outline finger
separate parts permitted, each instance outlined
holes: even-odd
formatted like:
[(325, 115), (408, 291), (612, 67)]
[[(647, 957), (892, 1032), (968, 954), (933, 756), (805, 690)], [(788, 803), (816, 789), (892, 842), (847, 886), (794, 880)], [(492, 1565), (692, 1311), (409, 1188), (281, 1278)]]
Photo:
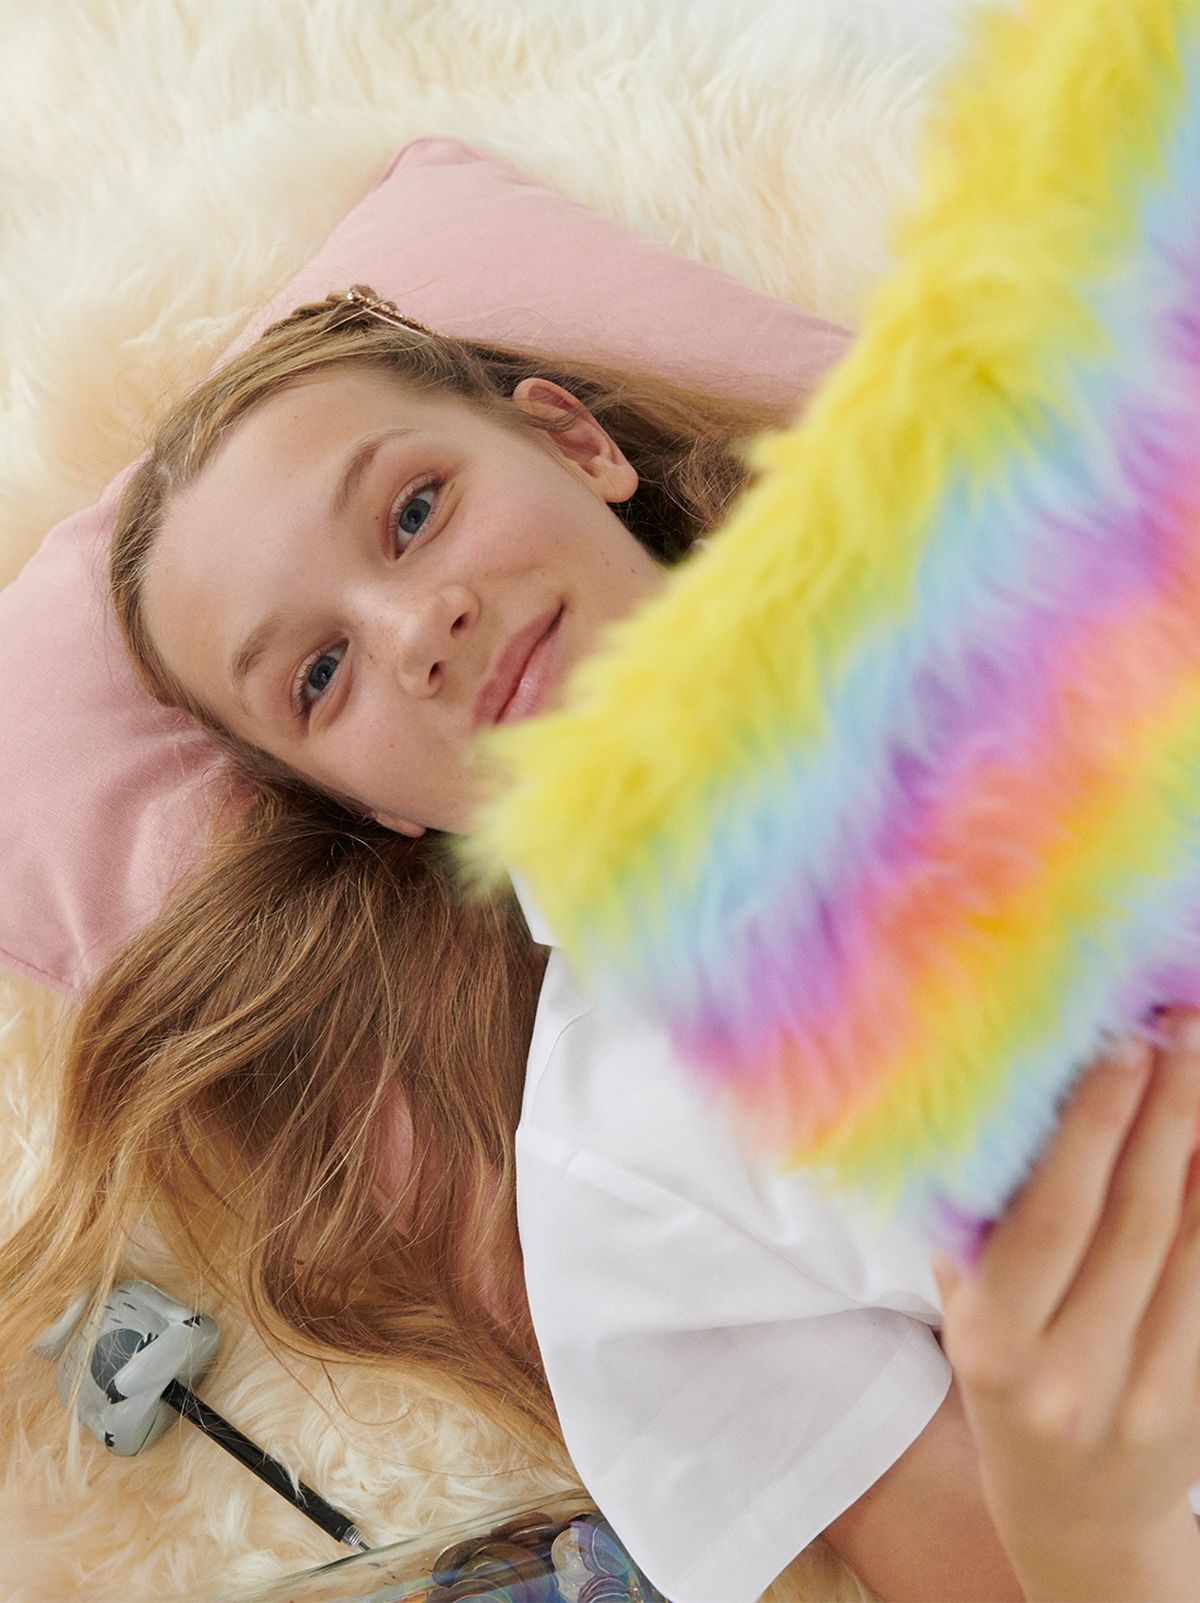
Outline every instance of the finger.
[(1140, 1395), (1173, 1400), (1180, 1409), (1197, 1407), (1197, 1384), (1200, 1377), (1200, 1152), (1194, 1152), (1190, 1159), (1179, 1228), (1167, 1262), (1138, 1335), (1132, 1374)]
[(1168, 1026), (1177, 1045), (1158, 1052), (1149, 1085), (1115, 1167), (1093, 1241), (1052, 1327), (1068, 1345), (1102, 1336), (1106, 1342), (1131, 1347), (1147, 1313), (1179, 1229), (1200, 1097), (1200, 1019), (1182, 1013)]
[(932, 1257), (931, 1266), (942, 1309), (946, 1309), (950, 1300), (954, 1296), (961, 1281), (961, 1277), (953, 1262), (947, 1254), (935, 1253)]
[(1024, 1185), (994, 1227), (972, 1277), (976, 1296), (1004, 1311), (1005, 1326), (1015, 1344), (1041, 1334), (1054, 1316), (1084, 1259), (1103, 1210), (1109, 1179), (1142, 1101), (1152, 1064), (1152, 1050), (1146, 1042), (1132, 1039), (1120, 1044), (1083, 1074), (1072, 1089), (1053, 1140)]

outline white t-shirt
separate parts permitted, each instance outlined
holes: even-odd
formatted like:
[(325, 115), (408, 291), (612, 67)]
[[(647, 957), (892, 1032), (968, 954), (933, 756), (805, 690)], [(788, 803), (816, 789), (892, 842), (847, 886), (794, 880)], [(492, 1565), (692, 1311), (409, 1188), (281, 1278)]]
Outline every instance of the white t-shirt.
[[(946, 1395), (951, 1372), (933, 1333), (940, 1317), (927, 1247), (897, 1228), (882, 1231), (859, 1204), (823, 1195), (803, 1172), (777, 1174), (745, 1158), (727, 1122), (712, 1111), (675, 1059), (665, 1035), (588, 998), (561, 951), (551, 951), (538, 1009), (516, 1146), (518, 1214), (532, 1319), (569, 1450), (587, 1488), (653, 1583), (674, 1603), (752, 1603), (799, 1551), (873, 1484), (922, 1431)], [(519, 892), (535, 940), (553, 944), (529, 896)]]

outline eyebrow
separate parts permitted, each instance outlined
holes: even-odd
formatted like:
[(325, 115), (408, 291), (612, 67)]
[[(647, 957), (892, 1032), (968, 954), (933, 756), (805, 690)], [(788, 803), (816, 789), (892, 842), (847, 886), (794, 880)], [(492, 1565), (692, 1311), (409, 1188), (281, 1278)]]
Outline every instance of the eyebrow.
[[(328, 514), (331, 522), (341, 518), (349, 507), (378, 450), (391, 439), (412, 434), (417, 431), (404, 427), (395, 427), (366, 436), (354, 447), (346, 461), (329, 502)], [(234, 687), (239, 688), (266, 651), (283, 622), (280, 614), (274, 613), (253, 629), (231, 661), (230, 674)]]
[(329, 517), (334, 521), (344, 514), (358, 489), (362, 479), (380, 447), (391, 439), (412, 434), (414, 430), (410, 428), (394, 427), (365, 437), (359, 441), (347, 460), (329, 504)]
[(265, 652), (272, 639), (281, 626), (282, 619), (276, 612), (258, 625), (246, 639), (232, 661), (230, 670), (233, 686), (239, 687)]

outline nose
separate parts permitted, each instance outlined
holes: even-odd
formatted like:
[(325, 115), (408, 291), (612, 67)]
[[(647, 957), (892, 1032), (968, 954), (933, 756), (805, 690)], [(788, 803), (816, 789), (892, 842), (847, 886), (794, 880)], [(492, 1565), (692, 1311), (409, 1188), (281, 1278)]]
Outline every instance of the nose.
[(447, 584), (407, 599), (397, 607), (394, 601), (372, 631), (373, 654), (386, 658), (402, 688), (409, 694), (424, 699), (440, 693), (471, 634), (479, 612), (478, 598), (467, 588), (458, 584)]

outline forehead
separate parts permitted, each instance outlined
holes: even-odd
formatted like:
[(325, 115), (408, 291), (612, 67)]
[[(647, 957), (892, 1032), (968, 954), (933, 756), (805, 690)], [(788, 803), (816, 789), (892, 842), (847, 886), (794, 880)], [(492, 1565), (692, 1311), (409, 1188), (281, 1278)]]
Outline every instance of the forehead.
[(261, 401), (233, 423), (192, 479), (168, 498), (146, 572), (173, 561), (173, 552), (200, 539), (209, 544), (229, 528), (263, 532), (278, 516), (307, 518), (329, 503), (333, 488), (354, 446), (391, 429), (408, 430), (436, 441), (440, 446), (469, 453), (494, 448), (500, 436), (509, 450), (521, 432), (507, 407), (490, 408), (450, 392), (421, 389), (382, 369), (341, 367), (307, 378)]
[(493, 421), (479, 407), (446, 392), (422, 390), (378, 369), (342, 369), (307, 378), (261, 401), (231, 426), (180, 501), (224, 469), (241, 475), (273, 478), (280, 473), (330, 460), (330, 454), (343, 442), (355, 439), (372, 430), (390, 425), (471, 434)]

